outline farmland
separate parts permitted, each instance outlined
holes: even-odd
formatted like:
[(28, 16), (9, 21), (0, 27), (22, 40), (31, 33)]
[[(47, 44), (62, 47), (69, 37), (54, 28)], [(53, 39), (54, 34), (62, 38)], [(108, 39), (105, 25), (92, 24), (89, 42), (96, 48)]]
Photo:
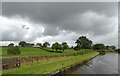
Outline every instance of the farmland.
[[(39, 48), (27, 47), (19, 47), (19, 48), (21, 52), (21, 54), (15, 55), (7, 55), (7, 51), (8, 47), (2, 47), (2, 56), (3, 58), (14, 57), (19, 57), (32, 56), (47, 56), (60, 55), (67, 55), (72, 54), (77, 52), (79, 52), (72, 49), (67, 49), (63, 51), (65, 52), (61, 53), (58, 53), (50, 52), (43, 50)], [(50, 48), (50, 50), (51, 50), (51, 49)]]

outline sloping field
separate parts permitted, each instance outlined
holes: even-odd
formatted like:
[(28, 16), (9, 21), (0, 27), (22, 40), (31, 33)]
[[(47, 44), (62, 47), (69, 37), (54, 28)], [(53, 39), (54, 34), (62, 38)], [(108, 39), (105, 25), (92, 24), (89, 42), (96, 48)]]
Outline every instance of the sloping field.
[(2, 47), (2, 56), (3, 58), (12, 57), (19, 57), (32, 56), (45, 56), (58, 55), (65, 55), (72, 54), (77, 52), (79, 52), (71, 49), (68, 49), (63, 52), (64, 53), (60, 53), (50, 52), (46, 51), (39, 48), (25, 47), (19, 47), (19, 48), (21, 52), (21, 54), (17, 55), (7, 55), (7, 51), (8, 47)]
[(69, 57), (63, 57), (65, 58), (61, 57), (48, 60), (44, 60), (39, 62), (27, 64), (21, 66), (21, 67), (13, 69), (11, 69), (3, 71), (3, 74), (50, 74), (58, 70), (61, 70), (67, 68), (69, 66), (73, 66), (74, 64), (81, 63), (87, 60), (88, 60), (93, 57), (97, 55), (99, 53), (94, 51), (92, 52), (92, 51), (86, 54), (80, 55)]

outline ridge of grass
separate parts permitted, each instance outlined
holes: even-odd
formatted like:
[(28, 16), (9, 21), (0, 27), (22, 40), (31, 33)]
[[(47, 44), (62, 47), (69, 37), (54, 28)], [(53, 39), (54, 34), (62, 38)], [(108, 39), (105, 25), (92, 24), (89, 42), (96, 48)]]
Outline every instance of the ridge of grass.
[(19, 48), (21, 52), (21, 54), (15, 55), (7, 55), (7, 51), (8, 47), (2, 47), (2, 56), (3, 58), (16, 57), (20, 57), (33, 56), (48, 56), (61, 55), (69, 55), (77, 52), (79, 52), (72, 49), (67, 49), (63, 52), (65, 53), (60, 53), (50, 52), (43, 50), (39, 48), (27, 47), (19, 47)]
[[(83, 63), (83, 62), (88, 60), (99, 54), (98, 52), (92, 51), (86, 54), (80, 55), (69, 57), (61, 58), (63, 57), (52, 59), (53, 60), (44, 61), (44, 60), (39, 62), (27, 64), (21, 66), (21, 67), (13, 69), (11, 69), (3, 71), (3, 74), (50, 74), (57, 71), (57, 70), (61, 70), (78, 63)], [(91, 50), (86, 50), (89, 51)]]

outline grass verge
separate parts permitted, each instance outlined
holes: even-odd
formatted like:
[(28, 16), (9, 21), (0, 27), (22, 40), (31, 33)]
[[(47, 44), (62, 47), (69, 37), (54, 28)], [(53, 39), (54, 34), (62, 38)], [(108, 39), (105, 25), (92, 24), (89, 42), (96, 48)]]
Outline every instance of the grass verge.
[(66, 68), (70, 66), (73, 66), (74, 64), (81, 63), (85, 61), (90, 59), (100, 53), (94, 51), (89, 53), (81, 55), (80, 55), (69, 57), (61, 58), (63, 57), (53, 59), (51, 60), (44, 60), (40, 62), (33, 63), (22, 65), (21, 67), (13, 69), (11, 69), (3, 71), (3, 74), (50, 74), (58, 70), (61, 70)]

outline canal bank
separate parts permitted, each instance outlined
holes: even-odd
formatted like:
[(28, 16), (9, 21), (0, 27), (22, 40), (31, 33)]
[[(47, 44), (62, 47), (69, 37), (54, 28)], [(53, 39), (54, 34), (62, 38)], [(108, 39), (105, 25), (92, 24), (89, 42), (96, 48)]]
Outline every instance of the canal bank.
[(85, 75), (83, 76), (88, 75), (95, 74), (103, 76), (101, 75), (119, 76), (118, 75), (118, 58), (119, 54), (117, 53), (110, 53), (108, 52), (104, 55), (100, 55), (87, 62), (82, 65), (79, 65), (75, 67), (64, 72), (62, 72), (58, 75), (60, 76), (64, 75), (63, 74), (68, 76), (75, 75)]
[(57, 71), (52, 73), (52, 74), (49, 75), (54, 76), (61, 76), (67, 72), (75, 68), (83, 66), (85, 64), (99, 55), (99, 53), (90, 58), (81, 62), (75, 63), (77, 64), (72, 64), (74, 65), (66, 67), (63, 69), (57, 70)]
[[(71, 57), (65, 58), (60, 58), (56, 59), (56, 58), (52, 60), (43, 61), (34, 63), (26, 64), (21, 66), (21, 67), (13, 69), (3, 71), (3, 74), (52, 74), (54, 72), (58, 71), (62, 71), (62, 69), (68, 70), (67, 69), (67, 67), (71, 67), (72, 65), (72, 67), (76, 64), (81, 63), (81, 64), (85, 61), (90, 59), (91, 58), (92, 58), (100, 53), (93, 51), (90, 52), (92, 53), (82, 54), (84, 55), (79, 55)], [(34, 69), (35, 70), (30, 70), (30, 69)]]

